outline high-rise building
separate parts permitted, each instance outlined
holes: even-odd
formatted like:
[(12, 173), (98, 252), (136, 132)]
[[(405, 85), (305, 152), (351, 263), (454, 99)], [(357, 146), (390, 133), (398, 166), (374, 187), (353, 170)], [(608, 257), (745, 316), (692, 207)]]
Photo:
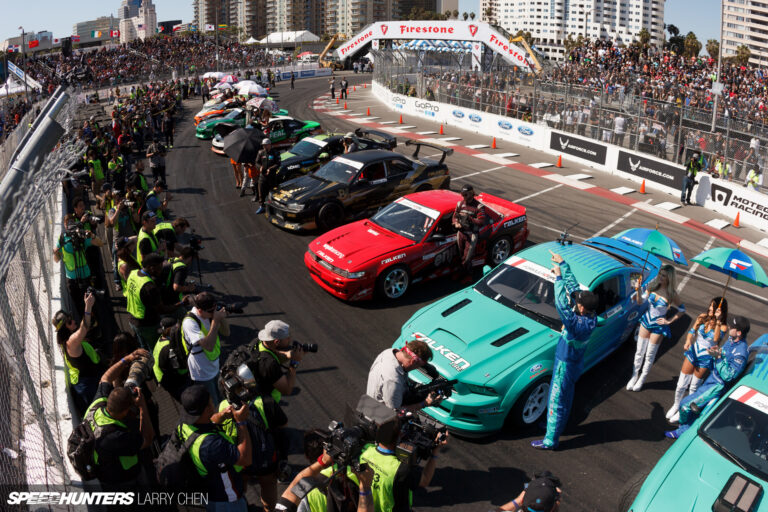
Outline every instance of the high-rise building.
[(380, 21), (398, 20), (400, 12), (399, 0), (327, 0), (325, 19), (326, 32), (330, 34), (340, 33), (350, 38), (369, 24)]
[(723, 0), (723, 24), (722, 28), (723, 40), (722, 54), (724, 58), (736, 56), (738, 46), (744, 45), (750, 49), (751, 54), (749, 63), (763, 67), (768, 65), (768, 3), (749, 0)]
[(437, 0), (401, 0), (398, 2), (399, 14), (401, 19), (406, 18), (413, 9), (422, 9), (426, 11), (438, 12), (439, 1)]
[(113, 30), (119, 30), (119, 26), (120, 20), (110, 15), (91, 20), (80, 22), (73, 25), (73, 35), (80, 36), (80, 45), (97, 42), (105, 42), (111, 40), (110, 32)]
[[(661, 45), (664, 37), (664, 0), (481, 0), (480, 20), (494, 22), (513, 34), (520, 30), (531, 33), (538, 48), (546, 52), (551, 58), (559, 60), (565, 58), (564, 42), (569, 34), (574, 39), (581, 35), (593, 40), (599, 38), (612, 40), (617, 44), (628, 44), (636, 40), (639, 32), (644, 28), (651, 34), (651, 44)], [(725, 0), (734, 4), (744, 0)]]
[(206, 26), (225, 25), (244, 29), (240, 34), (243, 38), (264, 36), (267, 32), (268, 16), (267, 0), (194, 0), (193, 5), (194, 24), (201, 32), (205, 32)]
[(266, 0), (265, 4), (266, 12), (266, 33), (289, 31), (299, 31), (306, 30), (318, 35), (325, 33), (325, 0)]
[(118, 17), (120, 20), (138, 16), (141, 4), (141, 0), (123, 0), (118, 10)]
[(155, 7), (151, 0), (142, 0), (136, 15), (128, 18), (121, 19), (119, 23), (120, 37), (120, 43), (126, 43), (138, 39), (143, 40), (156, 34), (157, 20)]

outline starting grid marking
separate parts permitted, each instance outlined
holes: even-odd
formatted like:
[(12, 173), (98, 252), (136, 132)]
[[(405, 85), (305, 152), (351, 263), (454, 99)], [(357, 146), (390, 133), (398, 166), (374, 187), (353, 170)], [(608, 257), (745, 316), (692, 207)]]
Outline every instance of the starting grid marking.
[[(637, 191), (631, 187), (617, 187), (609, 190), (582, 182), (593, 177), (593, 169), (581, 169), (587, 174), (579, 173), (568, 176), (560, 175), (547, 171), (535, 174), (551, 181), (559, 182), (559, 184), (518, 200), (522, 201), (565, 185), (576, 189), (588, 191), (606, 199), (630, 206), (634, 210), (641, 210), (650, 214), (693, 229), (697, 231), (711, 234), (713, 229), (719, 232), (718, 238), (729, 243), (740, 243), (744, 249), (768, 258), (768, 237), (755, 243), (721, 230), (731, 223), (720, 219), (715, 219), (703, 223), (675, 213), (671, 211), (680, 207), (679, 203), (663, 202), (653, 206), (648, 202), (624, 202), (610, 195), (624, 196)], [(503, 153), (491, 154), (477, 151), (489, 147), (483, 144), (465, 146), (465, 154), (502, 165), (493, 168), (453, 178), (458, 180), (520, 164), (506, 158), (520, 155), (516, 153)], [(369, 117), (362, 119), (355, 119), (350, 116), (361, 116), (365, 114), (348, 114), (344, 111), (332, 111), (322, 105), (319, 97), (312, 106), (316, 110), (325, 111), (328, 115), (344, 116), (351, 121), (360, 123), (369, 121), (376, 125), (395, 125), (397, 121), (373, 121), (379, 117)], [(458, 146), (450, 143), (462, 137), (445, 137), (443, 138), (421, 138), (423, 142), (446, 146)], [(381, 127), (382, 131), (401, 134), (416, 126), (408, 125), (399, 127)], [(541, 169), (555, 166), (549, 162), (538, 162), (531, 164), (523, 164), (526, 168)], [(437, 134), (429, 130), (412, 133), (420, 136)], [(519, 166), (516, 170), (527, 172)]]

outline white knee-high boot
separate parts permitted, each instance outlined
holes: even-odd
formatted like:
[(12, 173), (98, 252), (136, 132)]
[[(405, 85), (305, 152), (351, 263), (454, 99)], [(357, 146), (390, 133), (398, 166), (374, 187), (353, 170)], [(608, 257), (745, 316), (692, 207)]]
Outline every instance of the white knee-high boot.
[(626, 390), (632, 390), (639, 377), (641, 371), (647, 348), (650, 338), (643, 338), (638, 336), (636, 352), (634, 357), (633, 372), (632, 377), (626, 385)]
[(674, 402), (672, 406), (668, 411), (666, 415), (667, 419), (671, 418), (679, 411), (680, 402), (685, 394), (685, 391), (689, 388), (693, 375), (691, 374), (686, 374), (681, 372), (677, 384), (674, 397)]
[(640, 376), (636, 382), (633, 387), (633, 391), (639, 391), (641, 390), (655, 360), (660, 344), (655, 344), (649, 343), (646, 351), (644, 364)]
[(697, 389), (703, 380), (699, 378), (694, 375), (691, 382), (689, 389), (689, 394), (691, 394), (695, 393)]

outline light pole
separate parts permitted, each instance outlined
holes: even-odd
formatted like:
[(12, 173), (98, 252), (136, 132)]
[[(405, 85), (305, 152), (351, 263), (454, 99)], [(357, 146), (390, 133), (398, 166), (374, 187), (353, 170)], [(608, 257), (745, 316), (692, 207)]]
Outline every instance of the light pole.
[[(724, 2), (721, 0), (720, 21), (720, 35), (718, 51), (718, 63), (716, 77), (716, 84), (722, 84), (721, 79), (721, 70), (723, 47), (723, 22)], [(719, 96), (723, 93), (722, 85), (720, 85), (720, 90), (715, 92), (714, 98), (712, 118), (710, 131), (714, 133), (715, 129)]]
[(24, 75), (25, 97), (25, 101), (29, 104), (28, 91), (27, 74), (26, 70), (25, 59), (26, 54), (25, 51), (25, 33), (23, 27), (19, 26), (19, 30), (21, 30), (21, 35), (22, 57), (22, 71)]

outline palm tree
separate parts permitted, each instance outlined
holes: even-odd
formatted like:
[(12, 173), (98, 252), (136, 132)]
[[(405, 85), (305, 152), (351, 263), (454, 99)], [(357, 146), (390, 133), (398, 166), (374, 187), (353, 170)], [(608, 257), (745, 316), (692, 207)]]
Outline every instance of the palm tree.
[(446, 20), (450, 19), (451, 17), (451, 10), (446, 10), (444, 14)]
[(706, 49), (711, 58), (715, 59), (718, 58), (719, 52), (719, 41), (715, 39), (708, 39), (706, 45)]
[(469, 16), (467, 12), (465, 12), (461, 15), (463, 16), (463, 20), (465, 21), (467, 20)]
[(489, 24), (493, 25), (494, 23), (495, 25), (494, 15), (494, 11), (492, 7), (488, 7), (485, 11), (484, 15)]
[(737, 47), (736, 51), (736, 55), (734, 60), (741, 65), (746, 66), (748, 63), (751, 56), (751, 52), (750, 48), (742, 44)]
[(473, 20), (474, 20), (476, 16), (474, 12), (471, 12), (469, 15), (470, 19)]
[(460, 14), (458, 10), (456, 9), (452, 11), (452, 17), (457, 20)]

